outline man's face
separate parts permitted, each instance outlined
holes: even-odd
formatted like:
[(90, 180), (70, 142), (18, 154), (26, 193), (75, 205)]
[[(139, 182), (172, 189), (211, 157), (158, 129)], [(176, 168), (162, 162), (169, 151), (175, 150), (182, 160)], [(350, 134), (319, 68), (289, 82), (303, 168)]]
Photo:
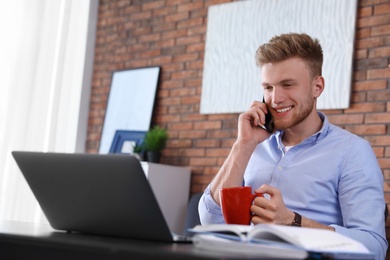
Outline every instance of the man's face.
[(275, 63), (267, 63), (262, 66), (262, 79), (263, 83), (265, 100), (269, 107), (274, 120), (275, 128), (282, 130), (294, 127), (306, 119), (315, 109), (315, 98), (318, 97), (315, 88), (315, 80), (311, 79), (310, 73), (305, 63), (299, 58), (289, 58), (287, 60)]

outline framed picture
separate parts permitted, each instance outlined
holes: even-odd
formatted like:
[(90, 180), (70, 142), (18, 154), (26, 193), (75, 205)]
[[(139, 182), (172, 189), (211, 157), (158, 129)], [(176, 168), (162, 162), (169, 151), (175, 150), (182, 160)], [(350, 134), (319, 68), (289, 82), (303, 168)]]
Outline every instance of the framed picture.
[(137, 146), (142, 144), (146, 133), (146, 131), (135, 131), (121, 130), (117, 130), (115, 133), (111, 146), (109, 153), (120, 153), (133, 154), (134, 152), (134, 148)]
[(110, 152), (110, 147), (115, 134), (117, 130), (140, 131), (149, 131), (158, 82), (160, 67), (147, 67), (141, 68), (117, 71), (113, 72), (110, 89), (100, 143), (99, 149), (99, 153), (104, 154)]

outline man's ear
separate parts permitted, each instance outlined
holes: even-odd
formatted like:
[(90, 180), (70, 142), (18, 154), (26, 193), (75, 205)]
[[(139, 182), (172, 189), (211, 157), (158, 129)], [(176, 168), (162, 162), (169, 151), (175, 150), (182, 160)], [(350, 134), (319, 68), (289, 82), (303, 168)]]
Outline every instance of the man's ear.
[(318, 98), (322, 93), (325, 87), (325, 82), (323, 77), (321, 76), (317, 76), (314, 80), (313, 85), (314, 83), (314, 98)]

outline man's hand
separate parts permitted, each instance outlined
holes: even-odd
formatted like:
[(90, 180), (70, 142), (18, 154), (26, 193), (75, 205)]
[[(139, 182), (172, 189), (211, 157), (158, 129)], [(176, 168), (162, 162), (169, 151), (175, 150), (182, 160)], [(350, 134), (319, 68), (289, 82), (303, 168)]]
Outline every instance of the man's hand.
[(257, 197), (254, 201), (254, 203), (251, 207), (251, 212), (255, 215), (252, 217), (252, 221), (254, 224), (263, 223), (268, 223), (284, 225), (291, 225), (293, 221), (295, 214), (285, 206), (282, 196), (281, 192), (277, 189), (268, 185), (263, 185), (255, 191), (258, 193), (267, 194), (271, 197), (268, 199), (264, 197)]
[(265, 114), (269, 113), (268, 109), (266, 104), (258, 101), (254, 101), (251, 106), (249, 110), (241, 114), (239, 118), (238, 129), (238, 141), (247, 144), (252, 143), (254, 146), (262, 142), (270, 136), (268, 132), (261, 127), (261, 126), (265, 124)]
[[(255, 198), (254, 203), (251, 207), (251, 212), (254, 214), (252, 218), (252, 223), (256, 224), (263, 223), (285, 225), (291, 225), (294, 219), (295, 214), (285, 206), (281, 193), (278, 189), (265, 184), (255, 191), (257, 193), (267, 194), (271, 197), (268, 199), (265, 197), (259, 197)], [(304, 227), (325, 229), (335, 231), (335, 230), (332, 226), (324, 225), (313, 220), (305, 218), (306, 217), (302, 216), (302, 226)]]

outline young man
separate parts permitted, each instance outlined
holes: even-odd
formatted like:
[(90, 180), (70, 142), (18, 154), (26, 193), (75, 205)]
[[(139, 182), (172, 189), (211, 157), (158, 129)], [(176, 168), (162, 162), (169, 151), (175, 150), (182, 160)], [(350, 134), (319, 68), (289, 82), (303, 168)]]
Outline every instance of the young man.
[[(283, 225), (294, 225), (334, 230), (361, 242), (371, 251), (375, 253), (377, 259), (384, 259), (387, 247), (384, 218), (385, 205), (383, 190), (383, 175), (369, 143), (363, 139), (329, 123), (326, 116), (316, 110), (316, 104), (325, 86), (322, 70), (323, 56), (321, 47), (318, 41), (305, 34), (292, 33), (273, 37), (270, 42), (259, 47), (256, 54), (257, 65), (261, 68), (265, 103), (254, 101), (247, 112), (240, 114), (238, 126), (238, 136), (227, 159), (204, 193), (199, 205), (201, 224), (220, 223), (224, 222), (220, 207), (219, 192), (220, 188), (245, 185), (250, 186), (257, 192), (268, 195), (255, 199), (251, 210), (253, 214), (252, 223), (271, 223)], [(265, 122), (266, 114), (272, 114), (276, 131), (271, 134), (261, 127)]]

